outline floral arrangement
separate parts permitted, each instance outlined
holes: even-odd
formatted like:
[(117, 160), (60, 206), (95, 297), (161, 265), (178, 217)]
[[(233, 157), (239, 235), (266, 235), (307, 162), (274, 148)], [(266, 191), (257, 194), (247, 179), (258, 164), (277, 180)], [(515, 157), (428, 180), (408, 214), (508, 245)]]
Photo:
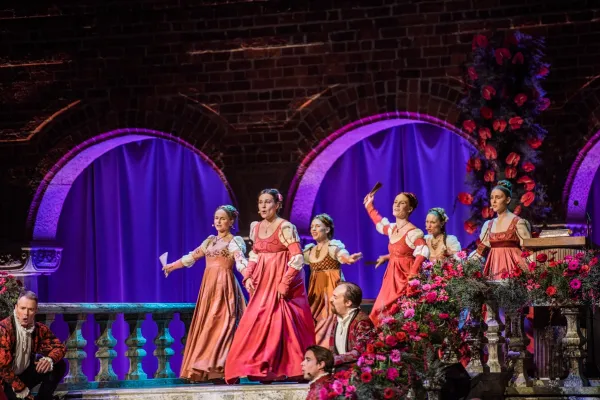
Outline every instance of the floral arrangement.
[(23, 289), (23, 283), (14, 277), (4, 272), (0, 272), (0, 320), (5, 318), (11, 315), (17, 302), (19, 295)]
[(481, 309), (487, 287), (481, 273), (481, 263), (477, 260), (467, 259), (465, 253), (461, 251), (456, 259), (434, 264), (428, 262), (424, 263), (420, 276), (410, 281), (408, 295), (400, 299), (395, 303), (376, 331), (376, 341), (369, 343), (353, 369), (336, 373), (334, 381), (329, 390), (325, 390), (321, 397), (329, 399), (403, 399), (411, 389), (416, 392), (423, 390), (423, 382), (439, 375), (439, 368), (444, 366), (439, 360), (453, 359), (450, 354), (468, 358), (469, 348), (464, 344), (465, 334), (459, 327), (465, 318), (464, 309), (472, 307)]
[(545, 194), (543, 188), (536, 181), (535, 176), (539, 166), (539, 150), (547, 131), (534, 121), (538, 115), (549, 107), (550, 103), (539, 83), (549, 74), (549, 64), (543, 62), (543, 39), (536, 38), (517, 32), (502, 32), (489, 37), (479, 34), (474, 37), (472, 45), (472, 62), (466, 65), (464, 80), (466, 87), (466, 96), (459, 104), (462, 110), (461, 127), (477, 141), (477, 149), (467, 163), (468, 183), (472, 189), (470, 193), (465, 192), (459, 193), (458, 200), (471, 208), (472, 214), (464, 224), (464, 229), (472, 235), (485, 220), (493, 217), (493, 212), (489, 206), (488, 195), (496, 182), (503, 179), (508, 180), (513, 184), (513, 197), (516, 201), (511, 202), (513, 212), (529, 220), (542, 219), (549, 211), (544, 205)]
[(508, 278), (506, 290), (520, 293), (522, 297), (518, 304), (522, 306), (537, 304), (547, 304), (553, 306), (560, 306), (577, 304), (588, 305), (596, 303), (600, 297), (600, 278), (599, 253), (592, 251), (582, 251), (573, 256), (568, 255), (563, 259), (555, 260), (555, 252), (545, 253), (538, 253), (533, 260), (530, 253), (524, 251), (523, 256), (528, 259), (527, 269), (517, 268), (510, 274), (505, 274), (504, 279)]

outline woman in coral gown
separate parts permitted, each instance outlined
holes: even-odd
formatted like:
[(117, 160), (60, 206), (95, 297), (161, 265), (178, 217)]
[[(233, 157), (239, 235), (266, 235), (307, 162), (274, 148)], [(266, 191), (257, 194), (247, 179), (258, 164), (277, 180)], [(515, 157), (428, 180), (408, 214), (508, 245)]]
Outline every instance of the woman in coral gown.
[(311, 273), (309, 281), (308, 298), (315, 325), (316, 344), (328, 348), (331, 331), (335, 321), (335, 315), (332, 313), (330, 303), (333, 291), (340, 281), (344, 280), (340, 264), (353, 264), (363, 256), (360, 252), (350, 255), (341, 241), (333, 239), (334, 231), (334, 221), (328, 214), (319, 214), (311, 221), (311, 234), (316, 243), (308, 244), (303, 251), (305, 263), (309, 265)]
[(511, 201), (512, 187), (509, 181), (499, 181), (497, 185), (492, 191), (490, 197), (490, 204), (497, 217), (484, 223), (480, 235), (480, 243), (476, 251), (477, 256), (486, 258), (484, 269), (484, 276), (491, 280), (506, 279), (517, 267), (526, 268), (526, 260), (521, 256), (523, 239), (531, 238), (531, 229), (528, 222), (509, 211), (508, 207)]
[(370, 217), (375, 224), (378, 232), (389, 237), (389, 247), (390, 259), (385, 273), (380, 291), (376, 299), (370, 316), (375, 325), (379, 325), (380, 319), (386, 315), (389, 308), (401, 297), (411, 293), (408, 284), (409, 280), (417, 276), (421, 265), (429, 257), (429, 251), (422, 231), (414, 226), (408, 219), (419, 203), (414, 193), (402, 192), (396, 196), (393, 206), (393, 214), (396, 219), (395, 223), (390, 223), (387, 218), (382, 218), (374, 207), (374, 193), (369, 193), (363, 201)]
[(245, 244), (242, 238), (231, 234), (231, 229), (239, 214), (232, 205), (224, 205), (217, 209), (214, 216), (214, 224), (218, 235), (211, 235), (196, 249), (175, 262), (167, 265), (163, 268), (166, 276), (177, 269), (191, 266), (202, 257), (206, 257), (206, 266), (193, 318), (187, 338), (180, 374), (181, 378), (195, 382), (223, 379), (225, 363), (237, 326), (246, 307), (245, 301), (240, 287), (233, 273), (233, 264), (242, 273), (248, 263), (244, 256)]
[(253, 242), (253, 248), (250, 254), (248, 266), (243, 272), (245, 286), (251, 295), (248, 305), (237, 330), (227, 360), (225, 370), (225, 380), (231, 384), (241, 377), (246, 377), (250, 380), (267, 381), (302, 378), (301, 362), (303, 361), (305, 348), (315, 343), (314, 325), (301, 271), (304, 262), (297, 232), (294, 225), (278, 216), (284, 198), (276, 189), (266, 189), (261, 192), (258, 202), (259, 214), (263, 219), (259, 222), (252, 222), (250, 229), (250, 237)]

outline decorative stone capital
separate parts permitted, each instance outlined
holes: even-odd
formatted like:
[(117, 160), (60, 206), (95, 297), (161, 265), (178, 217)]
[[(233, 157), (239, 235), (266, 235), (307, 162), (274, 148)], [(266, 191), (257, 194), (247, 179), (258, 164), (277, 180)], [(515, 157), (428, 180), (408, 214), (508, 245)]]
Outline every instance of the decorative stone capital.
[(32, 245), (25, 247), (21, 247), (20, 251), (16, 249), (11, 251), (0, 251), (0, 271), (5, 272), (20, 277), (28, 277), (51, 274), (59, 268), (62, 257), (62, 248), (57, 246), (37, 245)]

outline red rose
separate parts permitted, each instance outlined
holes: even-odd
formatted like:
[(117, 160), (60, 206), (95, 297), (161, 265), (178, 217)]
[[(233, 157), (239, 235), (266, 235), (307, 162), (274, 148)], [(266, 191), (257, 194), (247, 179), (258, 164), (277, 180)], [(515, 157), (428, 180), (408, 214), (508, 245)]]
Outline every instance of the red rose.
[(520, 277), (522, 274), (523, 271), (520, 266), (519, 268), (518, 265), (512, 272), (510, 275), (512, 275), (512, 277)]
[(524, 62), (524, 57), (522, 53), (520, 52), (519, 52), (515, 54), (512, 61), (513, 64), (523, 64)]
[(478, 77), (478, 76), (474, 67), (469, 67), (467, 71), (468, 73), (469, 78), (472, 80), (476, 80)]
[(480, 34), (476, 35), (475, 34), (472, 44), (472, 50), (474, 50), (478, 47), (483, 48), (487, 47), (488, 43), (488, 40), (486, 36)]
[(537, 76), (540, 77), (544, 77), (548, 75), (549, 73), (549, 68), (547, 67), (548, 66), (542, 65), (538, 71)]
[(368, 372), (363, 372), (360, 377), (362, 382), (365, 383), (369, 383), (372, 379), (372, 374)]
[(483, 218), (485, 219), (489, 219), (493, 217), (494, 216), (494, 212), (492, 208), (488, 207), (484, 207), (481, 212)]
[(396, 395), (396, 394), (393, 388), (388, 387), (384, 389), (384, 393), (383, 394), (385, 399), (393, 399)]
[(534, 272), (537, 266), (538, 265), (534, 262), (530, 262), (528, 265), (528, 268), (530, 272)]
[(535, 170), (535, 166), (533, 163), (529, 162), (524, 162), (522, 166), (523, 170), (528, 173), (533, 171)]
[(498, 119), (493, 122), (493, 129), (498, 132), (504, 132), (507, 126), (507, 122), (504, 120), (498, 120)]
[(473, 166), (476, 171), (480, 171), (482, 166), (482, 163), (480, 158), (475, 158), (473, 161)]
[(539, 101), (538, 107), (537, 107), (539, 111), (543, 111), (547, 109), (550, 105), (551, 103), (549, 99), (547, 98), (540, 98)]
[(514, 99), (514, 102), (520, 107), (528, 100), (527, 95), (523, 94), (524, 93), (520, 93), (516, 95)]
[(522, 210), (521, 206), (519, 205), (517, 205), (513, 211), (514, 214), (516, 215), (520, 215), (520, 214)]
[(487, 170), (484, 175), (484, 181), (486, 182), (490, 182), (490, 183), (495, 181), (495, 171), (493, 170)]
[(402, 331), (397, 331), (395, 335), (397, 340), (401, 342), (402, 342), (406, 341), (407, 337), (406, 333)]
[(374, 348), (373, 344), (367, 344), (366, 349), (367, 353), (374, 353), (375, 351), (375, 346)]
[(527, 176), (523, 176), (517, 180), (517, 183), (524, 184), (526, 192), (527, 191), (532, 191), (535, 187), (535, 183), (531, 178)]
[(500, 48), (495, 50), (494, 54), (496, 59), (497, 64), (502, 65), (504, 61), (511, 58), (511, 54), (509, 50), (505, 48)]
[(385, 345), (382, 341), (378, 341), (374, 343), (374, 346), (377, 348), (384, 348), (385, 346)]
[(464, 120), (462, 124), (464, 130), (468, 132), (468, 133), (472, 133), (476, 128), (476, 125), (474, 121), (472, 120)]
[(493, 110), (488, 107), (484, 106), (480, 108), (480, 110), (481, 116), (485, 119), (491, 119), (493, 116)]
[(438, 317), (441, 319), (447, 319), (449, 318), (449, 314), (447, 313), (439, 313)]
[(546, 294), (551, 297), (555, 295), (557, 291), (555, 287), (553, 286), (549, 286), (546, 290)]
[(552, 261), (548, 263), (548, 267), (551, 268), (553, 268), (557, 266), (558, 264), (558, 262), (554, 261)]
[(392, 315), (396, 314), (399, 310), (399, 307), (397, 303), (393, 303), (389, 310), (389, 314)]
[(508, 166), (510, 167), (506, 167), (505, 172), (505, 178), (508, 179), (512, 179), (516, 177), (517, 173), (517, 172), (516, 168), (512, 167)]
[(470, 221), (466, 221), (464, 224), (464, 228), (466, 232), (470, 235), (471, 235), (476, 231), (477, 227), (477, 226), (474, 222)]
[(528, 138), (527, 141), (528, 145), (532, 148), (535, 149), (539, 148), (542, 144), (542, 139), (533, 137), (535, 138)]
[(596, 257), (594, 257), (590, 260), (589, 265), (589, 266), (593, 266), (597, 264), (598, 262), (598, 258)]
[(473, 196), (470, 194), (465, 192), (461, 192), (458, 196), (458, 199), (462, 204), (467, 205), (471, 205), (473, 201)]
[(483, 276), (481, 272), (480, 271), (476, 271), (473, 275), (473, 277), (478, 279), (482, 277)]
[(481, 93), (482, 93), (482, 97), (487, 100), (491, 100), (491, 99), (496, 93), (496, 91), (493, 86), (487, 85), (483, 87)]
[(528, 192), (521, 196), (520, 202), (526, 207), (529, 207), (533, 202), (535, 199), (535, 194), (532, 192)]
[(389, 346), (392, 347), (396, 346), (397, 342), (398, 342), (395, 336), (391, 335), (387, 335), (385, 339), (385, 343)]
[(523, 119), (521, 117), (517, 116), (510, 118), (508, 122), (512, 130), (516, 130), (520, 128), (523, 123)]
[(538, 253), (536, 257), (536, 261), (540, 263), (545, 263), (547, 261), (548, 257), (545, 253)]
[(510, 152), (506, 159), (506, 162), (508, 165), (517, 166), (520, 160), (520, 155), (514, 152)]
[(484, 127), (479, 129), (479, 134), (480, 138), (485, 140), (491, 138), (491, 133), (489, 129)]
[(484, 148), (484, 154), (487, 160), (495, 160), (497, 157), (497, 152), (495, 148), (491, 145), (487, 144)]

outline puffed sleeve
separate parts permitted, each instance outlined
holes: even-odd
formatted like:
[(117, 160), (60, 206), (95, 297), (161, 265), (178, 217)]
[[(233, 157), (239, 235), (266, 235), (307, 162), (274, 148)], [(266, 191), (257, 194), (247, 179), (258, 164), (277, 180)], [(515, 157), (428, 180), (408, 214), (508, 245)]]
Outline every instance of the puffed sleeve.
[(418, 229), (413, 229), (409, 231), (406, 236), (406, 243), (410, 248), (414, 250), (412, 255), (415, 257), (422, 256), (428, 259), (429, 255), (429, 249), (425, 240), (424, 237), (423, 231), (417, 228)]
[(482, 226), (479, 238), (479, 243), (476, 248), (469, 256), (469, 258), (478, 258), (480, 259), (485, 258), (490, 247), (489, 237), (489, 233), (491, 226), (491, 224), (493, 220), (489, 220), (484, 222), (483, 226)]
[(248, 262), (244, 254), (246, 250), (245, 242), (244, 242), (243, 238), (239, 236), (235, 236), (230, 242), (228, 248), (229, 252), (233, 255), (235, 262), (237, 271), (241, 272), (248, 266)]
[(303, 250), (304, 263), (306, 264), (310, 264), (309, 260), (310, 252), (313, 247), (315, 247), (315, 244), (313, 243), (308, 243)]
[(204, 256), (207, 250), (208, 244), (209, 246), (210, 241), (214, 240), (214, 236), (212, 235), (205, 239), (200, 246), (193, 251), (186, 255), (181, 258), (181, 261), (184, 266), (188, 268), (192, 266), (198, 260)]
[(365, 205), (367, 211), (369, 216), (375, 225), (378, 232), (384, 235), (389, 236), (393, 228), (394, 224), (389, 222), (387, 218), (381, 216), (375, 208), (373, 200)]
[[(259, 223), (258, 221), (251, 222), (249, 236), (250, 240), (254, 243), (255, 239), (255, 235), (256, 227)], [(257, 262), (258, 258), (256, 253), (252, 250), (249, 252), (248, 257), (248, 261), (255, 263)]]
[(299, 241), (299, 236), (297, 232), (296, 228), (293, 224), (288, 221), (283, 221), (281, 225), (279, 232), (279, 239), (282, 244), (286, 247), (292, 256), (288, 264), (290, 266), (298, 270), (302, 269), (304, 261)]
[(453, 255), (461, 251), (462, 250), (460, 242), (459, 242), (457, 237), (453, 235), (448, 235), (446, 238), (446, 246), (448, 255)]
[(340, 263), (344, 264), (350, 254), (346, 249), (344, 244), (338, 240), (330, 240), (328, 249), (329, 251), (329, 256)]
[(520, 217), (516, 224), (516, 230), (518, 235), (520, 239), (520, 244), (523, 245), (523, 239), (526, 239), (531, 238), (531, 229), (530, 225), (528, 221)]

